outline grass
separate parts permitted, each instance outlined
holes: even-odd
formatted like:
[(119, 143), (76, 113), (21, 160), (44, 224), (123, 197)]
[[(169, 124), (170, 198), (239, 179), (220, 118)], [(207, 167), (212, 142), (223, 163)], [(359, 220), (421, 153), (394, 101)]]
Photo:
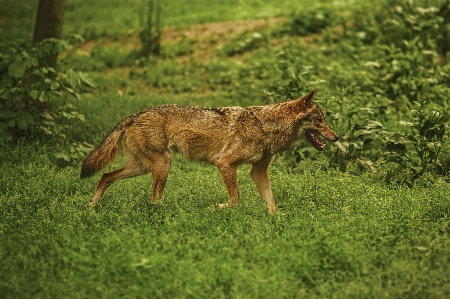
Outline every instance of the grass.
[[(183, 27), (199, 23), (229, 21), (248, 19), (266, 18), (289, 14), (293, 10), (301, 6), (306, 1), (291, 1), (287, 0), (271, 1), (254, 0), (250, 1), (228, 0), (224, 1), (214, 0), (195, 0), (191, 1), (183, 0), (176, 1), (164, 1), (162, 11), (163, 26)], [(89, 39), (105, 36), (116, 36), (126, 34), (140, 27), (140, 13), (147, 8), (147, 1), (143, 0), (128, 1), (126, 5), (119, 0), (87, 2), (82, 0), (68, 0), (66, 6), (63, 33), (76, 32)], [(16, 2), (8, 0), (0, 0), (0, 5), (3, 9), (0, 13), (0, 36), (6, 39), (13, 39), (18, 38), (31, 39), (38, 2), (34, 0), (25, 0)], [(332, 1), (325, 0), (321, 2), (327, 3)]]
[(93, 190), (98, 177), (84, 181), (78, 180), (78, 168), (58, 169), (52, 166), (49, 147), (39, 144), (19, 145), (11, 152), (3, 153), (0, 204), (0, 224), (1, 258), (0, 291), (3, 298), (96, 298), (100, 297), (205, 298), (405, 298), (445, 298), (450, 292), (448, 278), (450, 249), (447, 186), (436, 186), (432, 189), (387, 188), (366, 175), (359, 177), (344, 174), (309, 171), (302, 175), (289, 175), (276, 167), (271, 170), (274, 193), (280, 208), (274, 217), (267, 217), (266, 209), (248, 175), (248, 166), (239, 170), (239, 179), (242, 203), (238, 208), (215, 212), (211, 207), (216, 203), (225, 201), (226, 194), (217, 171), (213, 167), (176, 158), (169, 179), (164, 203), (154, 206), (149, 202), (151, 182), (148, 176), (120, 182), (108, 190), (100, 206), (88, 211), (83, 209)]

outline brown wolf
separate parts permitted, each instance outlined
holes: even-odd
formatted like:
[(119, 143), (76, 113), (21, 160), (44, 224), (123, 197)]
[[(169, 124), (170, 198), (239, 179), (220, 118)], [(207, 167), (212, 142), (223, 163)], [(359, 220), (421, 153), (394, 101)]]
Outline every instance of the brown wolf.
[(208, 108), (174, 105), (162, 105), (149, 108), (122, 120), (91, 154), (83, 162), (81, 170), (81, 178), (89, 177), (119, 156), (121, 140), (124, 139), (127, 160), (125, 165), (120, 169), (104, 174), (98, 184), (96, 192), (86, 207), (96, 205), (107, 187), (118, 180), (145, 174), (151, 172), (153, 179), (153, 203), (163, 198), (163, 193), (171, 164), (173, 150), (181, 152), (186, 158), (210, 163), (217, 166), (230, 197), (227, 203), (218, 205), (216, 208), (231, 207), (239, 203), (236, 168), (242, 163), (252, 163), (250, 174), (256, 185), (261, 196), (268, 206), (269, 214), (273, 214), (276, 209), (268, 174), (268, 168), (275, 154), (288, 148), (297, 140), (306, 139), (318, 150), (323, 151), (325, 146), (318, 137), (319, 134), (328, 141), (337, 141), (339, 136), (329, 128), (325, 122), (323, 113), (313, 101), (316, 94), (316, 89), (304, 97), (294, 100), (260, 106), (239, 107)]

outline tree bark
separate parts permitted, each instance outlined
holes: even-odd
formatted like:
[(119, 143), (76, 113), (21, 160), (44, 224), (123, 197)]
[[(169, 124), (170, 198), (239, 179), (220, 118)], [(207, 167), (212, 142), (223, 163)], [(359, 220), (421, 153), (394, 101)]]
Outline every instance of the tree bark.
[[(38, 8), (32, 42), (34, 46), (39, 42), (47, 38), (60, 38), (62, 30), (64, 14), (64, 11), (66, 0), (39, 0)], [(57, 55), (52, 55), (48, 57), (42, 62), (50, 67), (55, 67), (57, 59)]]
[[(35, 45), (45, 39), (50, 38), (60, 38), (63, 24), (64, 11), (66, 0), (39, 0), (37, 14), (34, 29), (32, 44)], [(36, 99), (26, 96), (23, 100), (15, 104), (18, 107), (22, 110), (26, 110), (29, 102), (31, 102), (38, 106), (45, 107), (48, 103), (43, 103)], [(57, 54), (51, 54), (39, 61), (39, 67), (55, 67), (57, 62)], [(33, 74), (34, 67), (31, 67), (26, 70), (26, 74), (27, 79), (23, 81), (23, 85), (30, 87), (37, 80), (37, 76)]]

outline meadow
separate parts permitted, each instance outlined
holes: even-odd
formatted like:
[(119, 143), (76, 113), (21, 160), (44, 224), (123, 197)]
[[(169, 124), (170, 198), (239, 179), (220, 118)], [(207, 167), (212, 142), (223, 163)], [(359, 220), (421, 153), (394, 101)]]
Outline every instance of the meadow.
[[(449, 45), (450, 3), (446, 1), (383, 1), (379, 3), (322, 1), (312, 5), (304, 1), (198, 1), (173, 1), (162, 8), (163, 29), (160, 56), (139, 56), (139, 10), (147, 2), (99, 1), (92, 2), (67, 0), (64, 34), (79, 33), (85, 40), (63, 52), (58, 61), (63, 69), (56, 78), (61, 86), (70, 86), (72, 75), (81, 73), (75, 91), (64, 98), (50, 98), (45, 111), (26, 111), (35, 118), (27, 123), (16, 114), (7, 114), (6, 71), (1, 71), (0, 96), (0, 298), (448, 298), (450, 294), (450, 213), (449, 189), (450, 147), (448, 140)], [(174, 156), (163, 203), (151, 204), (151, 176), (143, 176), (115, 183), (106, 192), (100, 205), (85, 211), (101, 173), (83, 181), (79, 177), (81, 161), (122, 118), (153, 105), (172, 103), (210, 107), (258, 105), (297, 97), (318, 88), (317, 100), (330, 126), (342, 137), (320, 153), (304, 141), (276, 157), (269, 171), (278, 211), (270, 217), (245, 165), (237, 169), (241, 200), (237, 207), (216, 212), (213, 205), (227, 201), (226, 190), (215, 167)], [(0, 34), (1, 40), (30, 39), (37, 1), (0, 1)], [(0, 67), (4, 70), (10, 48), (0, 45)], [(121, 157), (104, 171), (109, 171), (122, 165), (125, 158)]]

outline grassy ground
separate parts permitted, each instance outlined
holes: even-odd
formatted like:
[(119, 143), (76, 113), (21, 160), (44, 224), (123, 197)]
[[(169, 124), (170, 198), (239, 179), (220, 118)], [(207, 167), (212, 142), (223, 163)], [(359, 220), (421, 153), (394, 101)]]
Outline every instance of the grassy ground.
[[(372, 94), (376, 71), (366, 65), (382, 64), (386, 54), (363, 44), (359, 36), (340, 42), (339, 32), (329, 29), (325, 33), (304, 38), (271, 35), (265, 27), (239, 35), (236, 31), (220, 37), (180, 37), (162, 44), (162, 59), (132, 60), (127, 43), (96, 40), (82, 46), (82, 53), (69, 58), (73, 67), (86, 73), (95, 81), (98, 89), (82, 89), (82, 100), (69, 99), (68, 103), (85, 116), (86, 122), (73, 123), (65, 133), (66, 141), (45, 138), (6, 144), (0, 152), (0, 298), (338, 298), (450, 298), (450, 203), (448, 199), (448, 185), (444, 179), (410, 188), (399, 185), (385, 185), (385, 175), (392, 163), (374, 173), (362, 171), (357, 159), (349, 160), (330, 145), (318, 156), (312, 147), (297, 147), (301, 162), (284, 157), (276, 159), (270, 171), (274, 195), (279, 209), (272, 218), (267, 215), (267, 210), (248, 174), (249, 166), (242, 166), (238, 171), (241, 201), (238, 207), (215, 212), (212, 207), (228, 199), (217, 169), (212, 166), (187, 161), (176, 155), (168, 180), (164, 202), (156, 205), (150, 203), (151, 177), (145, 176), (119, 182), (108, 188), (99, 206), (87, 211), (83, 208), (93, 194), (100, 173), (89, 179), (79, 180), (81, 160), (76, 158), (62, 165), (55, 155), (67, 149), (74, 142), (86, 142), (96, 145), (124, 117), (153, 105), (173, 103), (213, 107), (229, 105), (251, 105), (280, 99), (272, 95), (298, 81), (306, 82), (299, 93), (319, 87), (318, 101), (326, 113), (327, 123), (341, 135), (343, 142), (373, 119), (386, 125), (385, 130), (395, 130), (408, 114), (402, 105), (398, 111), (391, 107), (401, 104)], [(165, 10), (164, 24), (178, 27), (210, 21), (224, 21), (286, 14), (302, 1), (210, 1), (208, 7), (201, 1), (179, 1)], [(137, 27), (134, 10), (139, 10), (139, 2), (97, 2), (88, 5), (86, 1), (67, 0), (65, 31), (93, 32), (91, 38), (117, 36)], [(0, 36), (26, 37), (37, 1), (0, 1), (10, 12), (0, 11)], [(346, 172), (338, 172), (328, 158), (354, 165)], [(119, 167), (124, 162), (121, 158), (104, 171)], [(449, 159), (448, 148), (443, 147), (443, 163)], [(348, 87), (346, 96), (340, 89), (335, 85)], [(298, 167), (293, 170), (287, 167), (293, 163)], [(261, 35), (268, 39), (259, 44)]]
[(101, 205), (89, 211), (82, 209), (93, 191), (97, 177), (84, 181), (79, 180), (77, 168), (58, 169), (52, 166), (46, 145), (35, 144), (26, 146), (19, 145), (11, 152), (1, 154), (2, 166), (0, 205), (0, 268), (0, 292), (3, 298), (109, 298), (113, 297), (196, 298), (446, 298), (450, 292), (448, 277), (450, 251), (449, 222), (441, 218), (448, 210), (447, 187), (439, 186), (429, 189), (388, 188), (367, 176), (357, 177), (338, 173), (308, 172), (303, 175), (289, 175), (277, 168), (271, 170), (274, 193), (280, 209), (273, 217), (266, 216), (266, 209), (248, 175), (248, 166), (239, 170), (239, 179), (242, 203), (238, 208), (214, 212), (212, 206), (227, 199), (217, 171), (212, 167), (176, 159), (169, 178), (165, 202), (154, 207), (149, 201), (151, 183), (148, 176), (117, 183), (108, 190)]
[[(212, 166), (187, 161), (176, 155), (167, 184), (165, 201), (155, 206), (150, 203), (151, 177), (145, 176), (119, 182), (108, 189), (100, 205), (88, 211), (83, 208), (92, 195), (100, 174), (86, 180), (79, 180), (79, 166), (60, 168), (54, 164), (54, 147), (38, 143), (19, 144), (1, 153), (0, 200), (0, 292), (3, 298), (96, 298), (100, 297), (209, 298), (446, 298), (450, 292), (448, 279), (450, 250), (448, 186), (444, 184), (427, 188), (387, 187), (376, 174), (356, 176), (333, 171), (325, 172), (317, 170), (315, 163), (302, 174), (290, 174), (277, 162), (271, 170), (272, 185), (279, 209), (273, 217), (268, 217), (266, 208), (248, 174), (249, 166), (241, 166), (238, 173), (242, 203), (236, 208), (215, 212), (212, 207), (218, 203), (226, 201), (226, 192), (217, 170)], [(92, 126), (83, 133), (99, 138), (123, 116), (143, 108), (150, 100), (143, 96), (129, 97), (127, 101), (114, 91), (95, 100), (86, 95), (81, 105)], [(207, 96), (198, 98), (155, 95), (150, 99), (154, 103), (177, 102), (192, 104), (196, 101), (207, 101)], [(122, 158), (105, 170), (118, 168), (124, 162)]]
[[(304, 0), (290, 1), (286, 0), (274, 1), (268, 1), (256, 0), (250, 1), (228, 0), (224, 1), (214, 0), (179, 0), (177, 1), (164, 1), (162, 8), (162, 18), (164, 26), (183, 27), (200, 23), (252, 19), (272, 17), (289, 14), (293, 10), (298, 8), (306, 2)], [(67, 0), (66, 5), (63, 33), (77, 32), (87, 38), (96, 38), (104, 36), (115, 36), (135, 30), (140, 26), (140, 16), (147, 8), (147, 1), (143, 0), (127, 1), (125, 6), (121, 0), (103, 0), (92, 2), (88, 2), (81, 0)], [(37, 0), (26, 0), (20, 1), (0, 0), (0, 4), (3, 8), (0, 13), (0, 35), (6, 39), (22, 38), (31, 39), (38, 2)], [(322, 0), (323, 3), (332, 2), (328, 0)]]

